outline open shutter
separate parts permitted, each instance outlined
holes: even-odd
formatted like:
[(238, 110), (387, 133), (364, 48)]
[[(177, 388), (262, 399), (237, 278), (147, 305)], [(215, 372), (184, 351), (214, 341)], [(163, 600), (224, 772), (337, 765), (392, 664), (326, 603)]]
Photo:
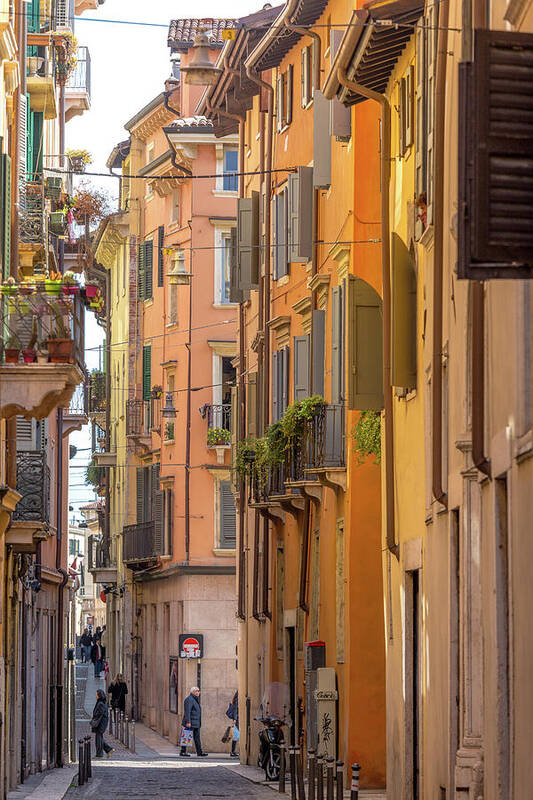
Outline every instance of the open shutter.
[(416, 277), (413, 259), (402, 239), (393, 231), (392, 239), (392, 382), (394, 386), (412, 389), (416, 388), (416, 380), (417, 376), (416, 363), (417, 300), (416, 291)]
[(27, 420), (22, 416), (17, 416), (16, 421), (16, 435), (17, 443), (16, 447), (17, 451), (35, 451), (41, 449), (40, 445), (37, 441), (37, 421), (34, 419)]
[(332, 287), (331, 314), (331, 404), (338, 404), (340, 401), (341, 392), (340, 389), (340, 379), (341, 369), (339, 361), (340, 355), (340, 286)]
[(142, 386), (143, 400), (146, 401), (151, 399), (151, 345), (146, 345), (143, 347), (142, 366)]
[(10, 271), (11, 245), (11, 161), (10, 156), (6, 154), (2, 154), (0, 158), (1, 172), (1, 187), (0, 185), (2, 203), (0, 210), (1, 253), (2, 263), (2, 276), (4, 280), (9, 277)]
[(293, 343), (294, 363), (294, 401), (300, 400), (309, 396), (309, 339), (309, 335), (294, 337)]
[(257, 437), (258, 433), (257, 426), (257, 380), (258, 374), (256, 372), (248, 374), (247, 383), (247, 401), (246, 405), (247, 417), (247, 435), (250, 436)]
[(26, 207), (26, 188), (27, 176), (28, 146), (28, 121), (29, 107), (29, 103), (27, 95), (19, 94), (20, 124), (18, 135), (18, 139), (19, 151), (18, 155), (19, 169), (19, 207), (22, 212)]
[(292, 64), (288, 66), (286, 77), (286, 99), (285, 122), (288, 126), (292, 120), (293, 94), (293, 66)]
[(238, 262), (239, 288), (244, 291), (257, 288), (259, 277), (259, 192), (253, 191), (250, 198), (239, 198), (238, 203), (237, 232), (238, 250), (237, 254)]
[(276, 86), (276, 123), (277, 131), (280, 132), (283, 126), (283, 79), (282, 75), (278, 75)]
[(145, 242), (145, 292), (144, 299), (150, 299), (153, 295), (153, 254), (154, 244), (152, 240)]
[(230, 302), (238, 303), (243, 301), (243, 293), (239, 283), (238, 265), (237, 256), (237, 228), (232, 226), (230, 233), (230, 252), (229, 256), (230, 262), (230, 294), (229, 296)]
[(330, 126), (330, 101), (326, 99), (322, 92), (315, 89), (313, 93), (313, 184), (315, 188), (328, 189), (331, 184), (331, 149)]
[(138, 467), (136, 470), (136, 497), (137, 523), (139, 524), (145, 521), (145, 492), (144, 479), (145, 467)]
[(289, 273), (288, 238), (288, 216), (287, 205), (288, 191), (285, 187), (278, 195), (279, 198), (277, 206), (277, 216), (276, 220), (277, 230), (278, 270), (278, 279)]
[(407, 71), (405, 81), (406, 90), (405, 125), (405, 148), (411, 147), (413, 143), (414, 131), (413, 119), (414, 113), (414, 68), (411, 64)]
[(234, 497), (231, 491), (231, 486), (229, 481), (220, 481), (220, 547), (224, 549), (235, 549), (236, 545), (236, 514)]
[(426, 73), (427, 89), (426, 94), (427, 98), (426, 119), (426, 168), (427, 184), (426, 188), (427, 196), (427, 225), (433, 225), (434, 197), (434, 133), (435, 111), (435, 71), (436, 61), (437, 21), (438, 17), (435, 0), (427, 6), (427, 14), (425, 22), (426, 28)]
[(138, 299), (142, 301), (145, 299), (145, 249), (144, 244), (138, 244), (138, 251), (137, 255), (138, 259), (137, 268), (138, 266), (137, 283)]
[(279, 376), (278, 367), (278, 362), (280, 355), (280, 351), (273, 351), (272, 354), (272, 421), (274, 422), (278, 421), (281, 415), (279, 408), (279, 393), (278, 380)]
[(368, 283), (354, 276), (348, 276), (347, 316), (348, 320), (348, 408), (358, 410), (381, 410), (383, 406), (383, 336), (382, 301), (378, 294)]
[(277, 222), (278, 214), (279, 195), (275, 194), (273, 198), (272, 229), (272, 276), (273, 280), (277, 280), (279, 277), (279, 263), (278, 232)]
[(32, 0), (26, 10), (27, 18), (27, 28), (28, 32), (35, 33), (40, 32), (40, 8), (41, 4), (40, 0)]
[(289, 372), (290, 348), (287, 346), (282, 349), (280, 353), (280, 381), (279, 379), (280, 386), (280, 396), (281, 400), (280, 411), (280, 417), (285, 411), (289, 404)]
[(316, 395), (324, 396), (325, 347), (325, 326), (326, 312), (322, 310), (312, 310), (312, 382), (313, 382), (311, 394)]
[(288, 193), (288, 218), (289, 240), (289, 262), (306, 262), (312, 258), (312, 233), (313, 169), (309, 167), (299, 167), (298, 172), (289, 174)]
[(166, 503), (165, 512), (165, 533), (164, 554), (169, 555), (172, 553), (173, 533), (173, 511), (174, 505), (173, 494), (173, 490), (169, 488), (165, 490)]
[[(425, 191), (425, 134), (426, 128), (425, 117), (426, 101), (424, 89), (425, 73), (425, 38), (424, 19), (417, 22), (416, 31), (416, 140), (415, 164), (416, 184), (416, 198), (420, 197)], [(415, 235), (418, 240), (425, 229), (422, 220), (417, 217), (415, 224)]]
[(309, 59), (308, 57), (309, 47), (304, 47), (301, 52), (301, 105), (304, 109), (309, 101)]
[(164, 256), (163, 251), (165, 234), (164, 231), (164, 226), (159, 226), (158, 231), (158, 287), (162, 287), (164, 284)]
[(161, 555), (164, 553), (165, 525), (165, 492), (157, 488), (154, 492), (154, 555)]

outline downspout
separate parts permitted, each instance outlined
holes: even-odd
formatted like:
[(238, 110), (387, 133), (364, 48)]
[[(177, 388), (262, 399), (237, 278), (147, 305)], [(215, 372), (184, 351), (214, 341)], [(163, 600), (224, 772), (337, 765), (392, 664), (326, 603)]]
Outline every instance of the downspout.
[(443, 486), (442, 463), (442, 343), (443, 321), (443, 222), (444, 188), (443, 173), (444, 163), (445, 105), (445, 97), (448, 33), (447, 29), (449, 12), (448, 0), (441, 0), (439, 10), (435, 97), (435, 137), (434, 141), (435, 151), (434, 174), (434, 266), (433, 289), (433, 345), (432, 368), (432, 489), (436, 501), (447, 507), (448, 498)]
[(345, 68), (339, 67), (337, 71), (337, 77), (341, 85), (354, 92), (379, 103), (382, 109), (381, 164), (381, 237), (383, 316), (383, 365), (385, 464), (386, 526), (386, 541), (387, 549), (398, 558), (399, 552), (395, 534), (394, 483), (394, 429), (391, 375), (391, 299), (390, 254), (389, 200), (390, 184), (390, 124), (391, 114), (389, 101), (385, 96), (348, 79)]
[(189, 303), (188, 333), (187, 350), (188, 355), (187, 370), (187, 389), (186, 422), (185, 461), (185, 496), (184, 500), (185, 520), (185, 548), (186, 562), (189, 563), (190, 559), (190, 475), (191, 443), (192, 385), (192, 314), (193, 308), (192, 297), (194, 277), (193, 272), (193, 231), (192, 227), (193, 217), (193, 209), (192, 194), (195, 189), (191, 185), (191, 220), (187, 221), (190, 230)]
[(472, 457), (475, 467), (490, 478), (491, 474), (490, 462), (484, 454), (484, 387), (485, 359), (484, 336), (484, 283), (479, 281), (472, 281), (472, 334), (471, 357), (472, 403)]
[(320, 75), (321, 53), (321, 39), (318, 33), (310, 29), (304, 28), (285, 22), (285, 28), (293, 32), (298, 33), (303, 36), (308, 36), (312, 38), (316, 44), (315, 52), (313, 54), (313, 88), (318, 90), (320, 87)]
[[(182, 165), (178, 164), (176, 160), (176, 154), (174, 148), (172, 147), (171, 161), (175, 169), (182, 172), (184, 176), (188, 177), (192, 177), (192, 171)], [(166, 109), (170, 112), (175, 114), (180, 118), (182, 113), (170, 105), (169, 101), (170, 91), (164, 91), (164, 105)]]

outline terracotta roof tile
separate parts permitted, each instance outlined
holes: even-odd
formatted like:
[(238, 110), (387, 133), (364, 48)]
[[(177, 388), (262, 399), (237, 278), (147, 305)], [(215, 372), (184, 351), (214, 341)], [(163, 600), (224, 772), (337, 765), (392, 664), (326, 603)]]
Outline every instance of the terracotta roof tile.
[(213, 122), (205, 116), (196, 115), (191, 117), (181, 117), (174, 121), (169, 127), (178, 129), (185, 128), (204, 128), (213, 129)]
[(235, 20), (231, 19), (197, 18), (189, 18), (187, 19), (173, 19), (170, 23), (168, 37), (168, 46), (175, 50), (184, 50), (193, 45), (195, 35), (199, 27), (207, 27), (211, 32), (212, 44), (222, 45), (222, 31), (227, 28), (233, 28), (235, 24)]

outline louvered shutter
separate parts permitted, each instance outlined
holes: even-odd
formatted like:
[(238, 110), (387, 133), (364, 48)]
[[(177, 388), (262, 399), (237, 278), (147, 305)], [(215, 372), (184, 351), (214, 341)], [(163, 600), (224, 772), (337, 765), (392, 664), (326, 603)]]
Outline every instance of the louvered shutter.
[(340, 389), (340, 379), (341, 369), (339, 361), (340, 357), (340, 286), (332, 287), (331, 304), (331, 404), (338, 404), (340, 401), (341, 392)]
[(27, 13), (27, 28), (28, 32), (35, 33), (40, 32), (40, 10), (41, 0), (31, 0), (30, 4), (27, 8), (26, 15)]
[[(424, 87), (425, 75), (425, 38), (424, 19), (417, 22), (416, 31), (416, 100), (415, 104), (416, 114), (415, 168), (416, 184), (416, 197), (421, 197), (425, 191), (426, 139), (426, 100)], [(424, 231), (424, 224), (417, 216), (415, 224), (415, 235), (418, 240)]]
[(157, 489), (154, 493), (154, 555), (160, 555), (164, 554), (165, 526), (165, 491)]
[(247, 377), (247, 401), (246, 405), (247, 417), (247, 435), (255, 437), (258, 435), (257, 426), (257, 372), (249, 373)]
[(294, 402), (303, 399), (309, 396), (309, 362), (310, 356), (309, 349), (309, 335), (294, 337), (293, 342), (294, 383)]
[(414, 106), (414, 67), (410, 66), (407, 71), (405, 80), (406, 82), (406, 98), (405, 121), (405, 147), (409, 147), (413, 145), (414, 128), (413, 124)]
[(402, 240), (394, 231), (392, 237), (392, 380), (392, 385), (409, 389), (415, 389), (417, 380), (416, 355), (417, 306), (415, 265), (411, 254)]
[(426, 121), (426, 157), (427, 225), (433, 225), (434, 193), (434, 134), (435, 112), (435, 71), (436, 61), (437, 23), (438, 16), (435, 3), (428, 4), (426, 20), (426, 68), (427, 98)]
[(313, 169), (309, 167), (299, 167), (297, 173), (289, 174), (288, 191), (287, 189), (288, 202), (289, 262), (306, 262), (312, 258), (312, 233)]
[(348, 276), (347, 308), (348, 330), (348, 408), (358, 410), (381, 410), (383, 406), (383, 336), (382, 301), (378, 294), (368, 283), (354, 276)]
[(282, 349), (279, 356), (280, 364), (280, 376), (279, 385), (281, 403), (280, 408), (280, 418), (283, 414), (289, 405), (289, 374), (290, 352), (290, 348), (287, 346)]
[(165, 531), (166, 537), (164, 549), (164, 554), (169, 555), (172, 553), (173, 537), (173, 517), (174, 509), (173, 490), (168, 488), (165, 492), (166, 500), (165, 523)]
[(2, 275), (4, 280), (9, 277), (10, 271), (11, 247), (11, 212), (12, 208), (11, 197), (11, 161), (10, 156), (2, 153), (0, 162), (1, 164), (1, 176), (2, 180), (1, 187), (2, 206), (0, 210), (0, 215), (2, 270)]
[(37, 440), (37, 421), (34, 419), (27, 420), (22, 416), (17, 416), (16, 421), (16, 425), (17, 451), (35, 451), (41, 449)]
[(145, 520), (145, 492), (144, 479), (145, 467), (138, 467), (136, 470), (136, 502), (137, 524), (142, 524)]
[(459, 199), (458, 251), (459, 255), (458, 274), (460, 278), (479, 280), (495, 278), (533, 278), (533, 192), (531, 188), (533, 171), (533, 128), (530, 105), (533, 94), (533, 35), (502, 31), (476, 30), (475, 35), (475, 60), (472, 66), (460, 64)]
[(346, 392), (346, 278), (340, 287), (339, 310), (339, 321), (340, 335), (339, 333), (340, 347), (339, 361), (340, 369), (340, 377), (339, 381), (340, 387), (340, 403), (344, 403)]
[(279, 393), (278, 380), (279, 376), (278, 367), (278, 363), (280, 352), (278, 351), (273, 351), (272, 354), (272, 421), (274, 422), (278, 421), (280, 417), (279, 404)]
[(145, 250), (145, 292), (144, 299), (150, 299), (153, 295), (153, 254), (154, 244), (152, 240), (145, 242), (144, 246)]
[(288, 212), (287, 205), (288, 191), (286, 187), (278, 194), (277, 215), (276, 221), (277, 227), (277, 233), (276, 240), (278, 255), (278, 262), (277, 277), (280, 278), (290, 273), (289, 272), (288, 239)]
[(143, 347), (142, 366), (142, 386), (143, 400), (146, 401), (151, 399), (151, 345), (146, 345)]
[(232, 227), (230, 234), (230, 252), (229, 256), (230, 260), (230, 294), (229, 296), (230, 302), (238, 303), (243, 301), (243, 293), (239, 283), (237, 252), (237, 227)]
[(328, 189), (331, 184), (331, 149), (330, 126), (330, 101), (325, 97), (321, 91), (315, 89), (313, 93), (313, 184), (315, 188)]
[(276, 86), (276, 115), (277, 131), (280, 132), (283, 126), (283, 79), (281, 75), (278, 75)]
[(28, 147), (28, 121), (29, 101), (27, 95), (19, 94), (20, 125), (18, 135), (18, 141), (19, 151), (18, 155), (19, 171), (19, 208), (22, 213), (26, 207), (26, 194)]
[(234, 496), (231, 491), (231, 486), (229, 481), (220, 481), (220, 547), (223, 549), (235, 549), (236, 545), (236, 516)]
[(278, 245), (278, 221), (280, 197), (277, 193), (273, 199), (272, 231), (272, 246), (273, 250), (272, 254), (273, 274), (273, 280), (277, 280), (280, 276), (279, 274), (280, 258), (280, 251)]
[(145, 299), (145, 250), (144, 243), (138, 245), (138, 251), (137, 255), (138, 259), (137, 268), (138, 266), (137, 283), (138, 299), (141, 301)]
[(306, 47), (301, 50), (301, 105), (304, 109), (308, 103), (309, 85), (308, 52), (308, 48)]
[(293, 66), (292, 64), (288, 66), (286, 77), (286, 99), (285, 122), (288, 126), (292, 120), (293, 94)]
[(312, 315), (312, 384), (311, 394), (316, 395), (324, 396), (325, 345), (325, 324), (326, 312), (322, 310), (313, 310)]
[(237, 236), (238, 248), (237, 248), (239, 288), (244, 291), (257, 288), (259, 276), (259, 192), (253, 191), (250, 198), (242, 198), (238, 199)]
[(164, 284), (164, 256), (163, 251), (165, 234), (164, 230), (164, 226), (159, 226), (158, 231), (158, 287), (162, 287)]

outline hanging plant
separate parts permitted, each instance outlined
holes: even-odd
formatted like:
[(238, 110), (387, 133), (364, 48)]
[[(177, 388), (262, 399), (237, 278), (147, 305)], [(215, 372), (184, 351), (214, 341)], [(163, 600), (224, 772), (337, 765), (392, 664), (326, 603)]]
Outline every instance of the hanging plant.
[(314, 417), (315, 417), (324, 405), (324, 399), (318, 395), (313, 396), (297, 401), (286, 409), (282, 418), (281, 423), (282, 429), (287, 441), (287, 447), (289, 447), (299, 438), (304, 434), (306, 423)]
[(375, 464), (381, 464), (381, 414), (377, 411), (362, 411), (358, 421), (354, 426), (351, 433), (354, 444), (353, 449), (358, 458), (358, 463), (362, 464), (369, 455), (375, 456)]
[(90, 224), (98, 222), (110, 212), (110, 199), (107, 193), (91, 186), (88, 182), (84, 181), (78, 187), (72, 201), (72, 212), (75, 222), (80, 225)]
[(82, 174), (85, 170), (86, 166), (92, 163), (93, 161), (91, 154), (86, 149), (68, 149), (66, 154), (71, 163), (72, 169), (75, 173)]

